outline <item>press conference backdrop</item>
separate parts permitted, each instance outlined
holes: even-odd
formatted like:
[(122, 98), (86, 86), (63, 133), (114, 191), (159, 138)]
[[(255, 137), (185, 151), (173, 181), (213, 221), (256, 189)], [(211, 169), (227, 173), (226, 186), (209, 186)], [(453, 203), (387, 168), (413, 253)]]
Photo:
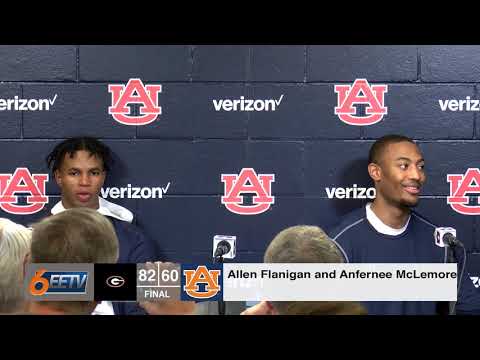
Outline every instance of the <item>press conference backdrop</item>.
[[(158, 259), (182, 262), (208, 262), (211, 258), (213, 235), (237, 235), (237, 262), (261, 262), (266, 245), (281, 229), (296, 224), (315, 224), (325, 228), (334, 224), (340, 216), (363, 204), (374, 195), (366, 169), (368, 150), (374, 140), (387, 133), (403, 134), (418, 140), (426, 160), (427, 181), (417, 210), (440, 226), (453, 226), (470, 255), (472, 270), (480, 261), (471, 253), (480, 252), (479, 220), (480, 150), (479, 88), (480, 78), (480, 46), (153, 46), (0, 46), (0, 155), (0, 215), (25, 225), (38, 220), (59, 200), (59, 190), (46, 167), (44, 158), (55, 145), (65, 138), (82, 135), (99, 137), (115, 151), (116, 164), (107, 179), (102, 195), (109, 200), (129, 208), (136, 216), (135, 221), (155, 243)], [(49, 197), (28, 198), (32, 189)]]

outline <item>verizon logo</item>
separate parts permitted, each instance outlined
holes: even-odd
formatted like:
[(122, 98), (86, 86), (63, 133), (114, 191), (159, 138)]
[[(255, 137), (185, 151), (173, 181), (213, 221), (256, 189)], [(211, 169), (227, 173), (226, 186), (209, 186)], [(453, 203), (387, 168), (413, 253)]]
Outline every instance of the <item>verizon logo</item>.
[(281, 103), (284, 95), (283, 94), (277, 99), (258, 100), (250, 99), (246, 99), (242, 96), (238, 99), (228, 99), (212, 100), (215, 111), (219, 112), (220, 111), (276, 111), (277, 108)]
[(35, 111), (49, 111), (51, 106), (53, 106), (57, 98), (57, 93), (52, 99), (22, 99), (16, 96), (12, 99), (0, 99), (0, 111)]
[(468, 96), (464, 99), (460, 100), (449, 99), (443, 100), (438, 100), (441, 111), (447, 111), (447, 110), (455, 112), (460, 111), (480, 111), (480, 100), (476, 99), (470, 99), (470, 96)]
[(326, 187), (325, 190), (328, 198), (331, 199), (335, 198), (340, 199), (350, 199), (348, 198), (357, 199), (374, 199), (376, 195), (375, 188), (371, 188), (357, 187), (357, 184), (353, 184), (353, 186), (348, 188), (334, 187)]
[(108, 187), (104, 189), (101, 189), (101, 196), (104, 198), (119, 199), (117, 198), (140, 199), (154, 199), (158, 198), (161, 199), (167, 192), (170, 186), (170, 182), (164, 187), (133, 187), (129, 184), (125, 187)]

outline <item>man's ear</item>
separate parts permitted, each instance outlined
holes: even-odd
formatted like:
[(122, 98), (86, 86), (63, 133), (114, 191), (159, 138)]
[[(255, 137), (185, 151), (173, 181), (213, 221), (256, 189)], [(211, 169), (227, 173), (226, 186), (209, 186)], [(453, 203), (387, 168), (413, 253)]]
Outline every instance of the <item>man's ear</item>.
[(380, 181), (382, 173), (381, 168), (378, 164), (374, 163), (370, 163), (368, 166), (368, 172), (373, 181), (376, 182)]
[(107, 178), (107, 174), (108, 174), (106, 170), (103, 170), (103, 177), (102, 188), (103, 186), (104, 185)]
[(56, 182), (59, 187), (61, 187), (62, 183), (62, 179), (59, 169), (56, 169), (54, 172), (54, 177)]

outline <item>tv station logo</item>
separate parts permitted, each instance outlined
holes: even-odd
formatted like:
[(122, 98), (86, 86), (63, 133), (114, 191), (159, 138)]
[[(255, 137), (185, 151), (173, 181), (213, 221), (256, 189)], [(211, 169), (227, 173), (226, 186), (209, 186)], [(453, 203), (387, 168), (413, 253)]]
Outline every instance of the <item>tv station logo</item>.
[[(275, 174), (257, 174), (253, 168), (243, 168), (239, 174), (221, 174), (221, 180), (224, 184), (224, 194), (221, 198), (221, 203), (231, 212), (242, 215), (256, 215), (267, 211), (274, 202), (275, 198), (272, 194), (272, 184), (275, 180)], [(255, 194), (252, 198), (252, 204), (244, 204), (244, 197), (240, 194), (248, 194)]]
[(223, 296), (223, 274), (222, 276), (223, 266), (220, 264), (199, 265), (197, 264), (182, 264), (181, 267), (182, 274), (181, 281), (181, 300), (188, 301), (217, 301), (222, 300)]
[[(46, 195), (46, 183), (49, 178), (49, 174), (31, 174), (28, 168), (21, 167), (16, 169), (13, 174), (4, 173), (0, 175), (0, 208), (6, 212), (11, 214), (24, 215), (33, 214), (41, 211), (48, 202), (48, 198)], [(19, 202), (20, 194), (26, 195), (26, 199), (25, 203)]]
[(25, 287), (28, 300), (43, 301), (92, 301), (94, 297), (93, 294), (93, 264), (28, 264), (25, 280)]
[(450, 196), (447, 197), (447, 203), (451, 206), (454, 211), (464, 215), (480, 215), (480, 207), (478, 195), (480, 194), (480, 169), (476, 168), (469, 168), (465, 174), (447, 174), (447, 180), (450, 185)]
[[(112, 97), (111, 105), (108, 109), (108, 113), (118, 122), (124, 125), (146, 125), (151, 123), (156, 120), (161, 113), (161, 108), (158, 104), (158, 95), (162, 90), (162, 85), (144, 85), (140, 78), (131, 78), (126, 85), (120, 84), (108, 84), (108, 90)], [(133, 115), (130, 105), (140, 104), (139, 115)]]
[[(335, 115), (339, 117), (341, 121), (349, 125), (360, 126), (372, 125), (382, 120), (384, 115), (388, 114), (388, 109), (384, 104), (384, 97), (388, 90), (388, 85), (370, 85), (366, 79), (356, 79), (352, 85), (335, 85), (334, 90), (337, 95), (337, 105), (334, 110)], [(352, 105), (367, 105), (365, 109), (365, 115), (360, 115), (358, 109)]]
[(157, 262), (153, 263), (137, 264), (137, 301), (157, 301), (169, 299), (179, 300), (180, 298), (181, 279), (180, 281), (181, 268), (179, 264), (167, 262)]

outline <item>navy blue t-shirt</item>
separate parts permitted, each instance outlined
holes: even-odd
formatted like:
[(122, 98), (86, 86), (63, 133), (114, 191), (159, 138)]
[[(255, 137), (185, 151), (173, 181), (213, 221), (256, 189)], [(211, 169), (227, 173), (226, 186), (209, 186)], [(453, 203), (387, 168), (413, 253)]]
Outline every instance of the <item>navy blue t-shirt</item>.
[[(355, 263), (441, 263), (446, 262), (446, 248), (439, 247), (435, 244), (433, 236), (436, 226), (417, 213), (412, 211), (409, 223), (405, 231), (399, 235), (394, 236), (380, 233), (367, 220), (365, 206), (346, 215), (338, 226), (326, 232), (337, 243), (346, 258), (346, 262)], [(437, 314), (437, 303), (426, 301), (370, 301), (363, 303), (369, 314), (393, 315), (398, 314)], [(480, 298), (468, 278), (466, 269), (462, 279), (458, 279), (461, 284), (456, 307), (457, 311), (464, 313), (478, 313), (480, 309)], [(463, 251), (457, 251), (459, 277), (464, 259)]]

